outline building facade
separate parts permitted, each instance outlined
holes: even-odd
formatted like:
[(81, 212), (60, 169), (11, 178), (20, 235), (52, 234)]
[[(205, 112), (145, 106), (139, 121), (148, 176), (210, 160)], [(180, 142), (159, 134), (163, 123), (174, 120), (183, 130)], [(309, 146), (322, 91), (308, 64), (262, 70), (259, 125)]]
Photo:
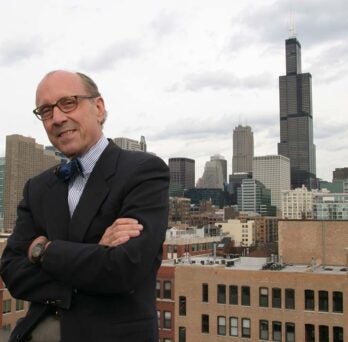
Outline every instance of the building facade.
[(261, 182), (267, 188), (271, 190), (271, 204), (277, 207), (278, 213), (280, 215), (281, 207), (281, 192), (284, 190), (290, 190), (290, 163), (289, 159), (281, 155), (269, 155), (265, 156), (259, 156), (253, 158), (253, 178)]
[(5, 176), (5, 157), (0, 157), (0, 230), (1, 232), (3, 228), (4, 210), (3, 202), (4, 198), (4, 194)]
[(309, 219), (313, 218), (313, 193), (310, 191), (303, 185), (301, 188), (297, 188), (293, 190), (286, 190), (282, 191), (282, 196), (281, 200), (282, 206), (282, 218), (287, 219)]
[(313, 192), (313, 218), (317, 220), (348, 220), (348, 193), (340, 193), (318, 192)]
[(206, 162), (203, 175), (197, 183), (197, 188), (219, 188), (223, 190), (227, 182), (227, 162), (222, 156), (218, 155), (212, 156), (210, 161)]
[(43, 145), (37, 144), (33, 138), (21, 136), (22, 135), (10, 135), (6, 137), (5, 176), (4, 201), (4, 232), (11, 232), (14, 226), (17, 215), (17, 206), (22, 197), (23, 187), (28, 179), (51, 167), (60, 163), (60, 158), (56, 156), (54, 152), (44, 149)]
[(250, 126), (246, 126), (238, 125), (233, 132), (233, 149), (232, 166), (232, 170), (233, 174), (243, 172), (252, 172), (252, 161), (254, 154), (254, 142), (253, 133)]
[(237, 200), (238, 208), (240, 212), (245, 212), (256, 213), (265, 216), (276, 216), (276, 208), (271, 205), (271, 191), (265, 187), (262, 183), (254, 179), (243, 179), (241, 187), (237, 189)]
[(301, 62), (301, 46), (299, 42), (296, 38), (290, 38), (285, 41), (286, 55), (286, 75), (279, 77), (280, 118), (280, 141), (278, 144), (278, 154), (286, 157), (290, 159), (291, 173), (291, 185), (293, 189), (304, 185), (309, 189), (316, 188), (316, 155), (315, 146), (313, 140), (313, 123), (312, 100), (312, 86), (310, 73), (302, 73)]
[(141, 136), (141, 138), (139, 142), (136, 140), (123, 137), (118, 137), (113, 139), (114, 143), (121, 148), (126, 150), (141, 151), (145, 152), (147, 151), (147, 147), (146, 143), (145, 138), (144, 136)]
[(183, 196), (185, 189), (191, 189), (195, 187), (195, 162), (193, 159), (185, 158), (169, 158), (170, 183), (169, 192), (170, 196)]

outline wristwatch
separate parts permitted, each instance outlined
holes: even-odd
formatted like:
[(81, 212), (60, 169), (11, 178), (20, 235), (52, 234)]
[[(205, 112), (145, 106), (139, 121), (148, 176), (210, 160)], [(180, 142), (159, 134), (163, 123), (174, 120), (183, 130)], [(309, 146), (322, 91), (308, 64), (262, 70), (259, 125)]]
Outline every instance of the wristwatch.
[(35, 264), (40, 264), (42, 260), (43, 255), (45, 251), (45, 244), (41, 243), (37, 243), (32, 249), (31, 254), (31, 261)]

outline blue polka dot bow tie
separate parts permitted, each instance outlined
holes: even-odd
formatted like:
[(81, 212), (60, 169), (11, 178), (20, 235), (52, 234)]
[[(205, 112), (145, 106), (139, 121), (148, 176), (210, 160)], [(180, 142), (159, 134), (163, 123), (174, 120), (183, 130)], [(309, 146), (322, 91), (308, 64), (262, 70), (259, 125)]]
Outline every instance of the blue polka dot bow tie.
[(69, 162), (67, 163), (62, 163), (61, 165), (56, 168), (55, 173), (59, 179), (63, 180), (64, 181), (68, 181), (73, 179), (79, 175), (83, 175), (83, 170), (82, 166), (80, 162), (76, 157)]

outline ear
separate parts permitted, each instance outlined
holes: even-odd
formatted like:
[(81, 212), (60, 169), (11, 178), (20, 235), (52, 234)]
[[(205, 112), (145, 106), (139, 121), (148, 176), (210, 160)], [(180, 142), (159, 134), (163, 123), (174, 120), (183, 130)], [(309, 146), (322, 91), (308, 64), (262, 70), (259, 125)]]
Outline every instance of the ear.
[(95, 101), (97, 109), (97, 119), (100, 124), (105, 121), (105, 112), (106, 112), (103, 98), (101, 97), (99, 97), (95, 99)]

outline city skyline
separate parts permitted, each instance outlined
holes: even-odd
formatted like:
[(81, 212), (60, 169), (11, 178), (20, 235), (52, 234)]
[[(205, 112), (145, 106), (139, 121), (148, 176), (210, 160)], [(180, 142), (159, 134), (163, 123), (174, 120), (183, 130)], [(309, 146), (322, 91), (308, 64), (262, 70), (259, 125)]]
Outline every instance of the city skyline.
[(345, 94), (348, 82), (347, 67), (344, 62), (348, 54), (346, 13), (348, 6), (344, 1), (263, 1), (262, 4), (253, 2), (221, 1), (219, 7), (209, 1), (192, 1), (185, 3), (169, 1), (164, 5), (159, 1), (128, 3), (108, 3), (98, 4), (94, 1), (39, 1), (32, 3), (20, 0), (0, 5), (0, 27), (4, 33), (0, 39), (0, 66), (3, 77), (0, 108), (6, 119), (0, 130), (0, 156), (5, 154), (5, 135), (16, 134), (34, 137), (39, 144), (50, 145), (41, 124), (32, 114), (36, 84), (47, 71), (59, 68), (84, 71), (95, 79), (105, 99), (109, 115), (104, 131), (106, 136), (112, 138), (120, 136), (137, 139), (143, 134), (146, 138), (149, 151), (155, 152), (166, 161), (173, 156), (196, 159), (196, 179), (202, 176), (205, 164), (212, 155), (219, 153), (228, 161), (228, 174), (232, 174), (232, 132), (238, 124), (249, 125), (254, 132), (255, 156), (276, 154), (279, 140), (279, 102), (278, 77), (285, 74), (284, 46), (289, 34), (289, 19), (294, 18), (297, 36), (302, 46), (302, 71), (312, 73), (313, 87), (314, 142), (317, 148), (317, 176), (330, 181), (334, 168), (347, 166), (348, 152), (346, 146), (348, 129), (347, 102)]

